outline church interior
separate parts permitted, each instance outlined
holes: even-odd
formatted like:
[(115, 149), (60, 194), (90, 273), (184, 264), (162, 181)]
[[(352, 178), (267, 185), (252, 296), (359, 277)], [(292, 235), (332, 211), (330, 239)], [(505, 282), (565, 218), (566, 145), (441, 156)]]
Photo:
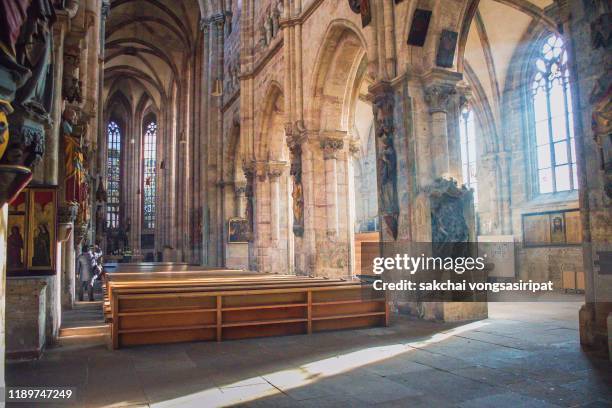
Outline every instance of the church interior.
[[(0, 6), (0, 387), (7, 391), (2, 407), (26, 402), (85, 407), (349, 406), (428, 407), (602, 407), (612, 406), (612, 2), (605, 0), (1, 0)], [(487, 282), (550, 282), (553, 290), (539, 297), (435, 299), (379, 291), (370, 265), (372, 259), (424, 244), (432, 248), (453, 248), (466, 243), (483, 243), (499, 248), (485, 266)], [(66, 400), (29, 399), (19, 390), (37, 388), (72, 390)]]

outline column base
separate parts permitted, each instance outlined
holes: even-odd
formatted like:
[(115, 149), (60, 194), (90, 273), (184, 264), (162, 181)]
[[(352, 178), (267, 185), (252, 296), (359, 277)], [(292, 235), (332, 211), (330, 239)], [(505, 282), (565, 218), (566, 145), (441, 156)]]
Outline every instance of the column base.
[(611, 349), (612, 349), (611, 335), (612, 331), (612, 302), (599, 302), (595, 303), (586, 303), (580, 308), (579, 315), (580, 342), (583, 348), (590, 351), (600, 352), (612, 355)]
[(19, 278), (11, 278), (7, 280), (6, 303), (6, 353), (7, 359), (34, 359), (40, 357), (46, 341), (46, 295), (47, 283), (39, 279)]
[(478, 320), (486, 319), (488, 316), (488, 304), (485, 302), (408, 302), (397, 305), (400, 313), (406, 313), (424, 320), (447, 322), (456, 322)]

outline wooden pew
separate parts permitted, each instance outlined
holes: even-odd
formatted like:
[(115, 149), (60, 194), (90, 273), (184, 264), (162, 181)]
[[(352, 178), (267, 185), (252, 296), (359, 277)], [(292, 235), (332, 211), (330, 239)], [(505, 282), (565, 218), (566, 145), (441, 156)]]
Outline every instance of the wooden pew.
[(388, 306), (383, 294), (375, 291), (368, 285), (336, 279), (312, 278), (258, 274), (256, 278), (249, 279), (232, 277), (209, 279), (208, 281), (180, 283), (168, 281), (130, 282), (123, 285), (111, 284), (112, 337), (114, 348), (134, 345), (203, 340), (222, 340), (239, 338), (306, 333), (328, 330), (383, 325), (388, 325)]

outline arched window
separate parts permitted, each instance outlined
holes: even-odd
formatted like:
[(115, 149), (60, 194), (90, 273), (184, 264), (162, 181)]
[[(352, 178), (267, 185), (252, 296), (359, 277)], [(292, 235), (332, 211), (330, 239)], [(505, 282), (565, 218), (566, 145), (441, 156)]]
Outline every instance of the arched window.
[(155, 219), (156, 175), (156, 146), (157, 124), (153, 121), (146, 125), (144, 139), (143, 172), (144, 176), (143, 181), (143, 189), (144, 193), (143, 206), (143, 220), (145, 229), (155, 229)]
[(107, 127), (107, 204), (106, 219), (108, 228), (117, 228), (119, 225), (120, 209), (120, 170), (121, 148), (121, 134), (119, 126), (115, 121), (110, 121)]
[(571, 93), (569, 87), (569, 72), (567, 64), (567, 55), (562, 38), (552, 33), (546, 40), (535, 62), (536, 71), (532, 85), (533, 108), (535, 125), (535, 139), (538, 185), (540, 193), (552, 193), (577, 189), (576, 159), (573, 126)]
[(460, 139), (461, 151), (462, 171), (463, 183), (469, 188), (474, 188), (474, 203), (477, 204), (478, 192), (477, 172), (476, 163), (476, 150), (474, 116), (473, 110), (468, 107), (462, 108), (460, 119)]

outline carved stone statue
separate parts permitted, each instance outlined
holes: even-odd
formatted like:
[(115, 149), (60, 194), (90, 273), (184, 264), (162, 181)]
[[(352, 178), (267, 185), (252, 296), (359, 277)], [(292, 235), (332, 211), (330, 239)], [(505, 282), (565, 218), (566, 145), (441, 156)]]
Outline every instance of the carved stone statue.
[(277, 2), (276, 9), (281, 19), (283, 17), (284, 9), (284, 7), (283, 0), (280, 0)]
[(273, 38), (277, 36), (279, 32), (279, 23), (280, 15), (278, 10), (275, 6), (272, 10), (271, 14), (272, 22), (272, 32)]
[(266, 30), (264, 26), (260, 26), (259, 31), (259, 46), (261, 50), (264, 50), (266, 47), (268, 43), (267, 41)]
[(233, 85), (234, 89), (238, 89), (240, 86), (240, 68), (239, 63), (237, 63), (234, 68), (234, 74), (232, 78), (233, 80)]
[(609, 72), (600, 77), (596, 82), (590, 96), (590, 100), (592, 108), (592, 114), (591, 127), (593, 132), (593, 136), (598, 146), (600, 157), (600, 166), (604, 173), (606, 178), (604, 188), (608, 197), (612, 198), (612, 80)]
[(377, 168), (379, 180), (379, 211), (382, 217), (395, 240), (397, 239), (398, 227), (399, 209), (397, 187), (397, 156), (394, 145), (395, 129), (393, 115), (393, 107), (394, 105), (393, 96), (390, 89), (382, 89), (375, 99), (376, 136), (378, 148), (377, 149)]
[(381, 184), (380, 191), (381, 195), (380, 199), (382, 206), (383, 212), (387, 213), (395, 211), (397, 205), (395, 201), (396, 195), (395, 181), (397, 162), (397, 158), (391, 137), (387, 136), (383, 136), (381, 139), (381, 150), (379, 156), (378, 162)]
[(291, 163), (290, 174), (292, 177), (293, 184), (292, 195), (293, 225), (294, 234), (299, 237), (303, 236), (304, 230), (304, 199), (302, 177), (301, 146), (297, 144), (291, 148)]
[(83, 143), (83, 137), (78, 131), (76, 126), (77, 116), (74, 110), (67, 108), (62, 115), (62, 134), (64, 146), (65, 174), (65, 199), (68, 204), (79, 204), (79, 216), (82, 221), (88, 221), (88, 204), (87, 200), (89, 191), (88, 176), (85, 166), (86, 160), (86, 149)]
[(16, 59), (19, 64), (29, 69), (32, 75), (17, 92), (16, 101), (25, 108), (45, 117), (50, 111), (53, 88), (51, 67), (52, 49), (52, 33), (51, 26), (55, 21), (55, 12), (53, 6), (49, 0), (34, 0), (29, 8), (26, 20), (16, 43)]
[(75, 77), (72, 77), (69, 83), (64, 86), (64, 97), (68, 102), (73, 103), (82, 103), (82, 91), (81, 93), (82, 82)]
[(265, 20), (264, 24), (266, 43), (267, 46), (271, 43), (273, 36), (273, 24), (271, 15), (269, 15)]
[(8, 51), (11, 56), (15, 57), (15, 47), (21, 28), (27, 17), (27, 10), (32, 0), (14, 0), (12, 1), (4, 1), (0, 2), (0, 41), (5, 46), (0, 48), (4, 52)]

